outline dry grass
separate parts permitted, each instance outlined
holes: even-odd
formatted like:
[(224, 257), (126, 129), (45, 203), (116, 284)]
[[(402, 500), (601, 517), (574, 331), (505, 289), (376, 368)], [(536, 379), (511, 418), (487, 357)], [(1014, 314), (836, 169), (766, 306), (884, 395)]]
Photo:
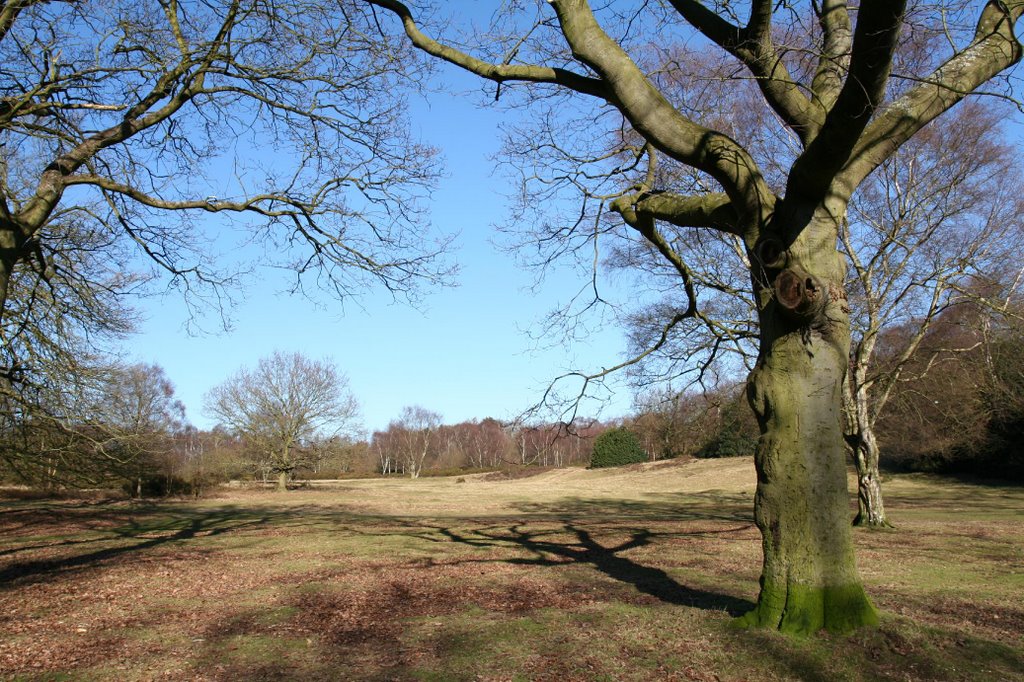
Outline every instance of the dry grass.
[(887, 483), (889, 505), (898, 530), (856, 533), (861, 569), (870, 592), (886, 613), (882, 628), (842, 638), (787, 639), (771, 633), (733, 631), (729, 618), (749, 607), (757, 592), (760, 542), (750, 517), (755, 480), (750, 459), (650, 464), (625, 470), (561, 470), (503, 482), (476, 476), (454, 479), (344, 481), (332, 487), (279, 494), (235, 491), (205, 501), (134, 504), (127, 502), (13, 499), (0, 504), (0, 678), (21, 680), (337, 680), (595, 680), (1024, 680), (1024, 512), (1024, 490), (903, 476)]

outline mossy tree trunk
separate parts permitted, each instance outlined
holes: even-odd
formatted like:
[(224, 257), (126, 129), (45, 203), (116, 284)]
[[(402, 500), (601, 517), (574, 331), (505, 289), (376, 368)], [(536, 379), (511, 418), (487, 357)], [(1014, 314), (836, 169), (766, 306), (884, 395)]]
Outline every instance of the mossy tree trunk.
[(761, 434), (755, 456), (758, 484), (755, 500), (755, 520), (762, 534), (763, 564), (760, 595), (755, 609), (738, 620), (741, 625), (778, 628), (791, 633), (810, 634), (823, 628), (841, 633), (865, 625), (877, 624), (877, 614), (861, 586), (854, 559), (851, 534), (841, 406), (841, 393), (849, 355), (849, 314), (843, 289), (845, 260), (835, 247), (836, 225), (846, 207), (837, 205), (830, 211), (820, 207), (797, 239), (755, 275), (755, 288), (759, 297), (762, 349), (756, 366), (749, 379), (748, 394), (759, 423)]

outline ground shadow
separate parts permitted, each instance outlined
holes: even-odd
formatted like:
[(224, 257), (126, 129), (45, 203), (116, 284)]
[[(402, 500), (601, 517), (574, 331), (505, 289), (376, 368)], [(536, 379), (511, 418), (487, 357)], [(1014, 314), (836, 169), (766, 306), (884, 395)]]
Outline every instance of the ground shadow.
[[(0, 569), (0, 589), (17, 583), (22, 585), (49, 579), (55, 576), (103, 564), (120, 557), (139, 553), (166, 544), (191, 540), (199, 536), (214, 536), (248, 527), (264, 524), (270, 520), (269, 516), (255, 516), (237, 508), (221, 508), (216, 510), (183, 512), (169, 517), (162, 516), (158, 525), (147, 524), (132, 520), (123, 527), (107, 530), (104, 537), (87, 540), (69, 540), (44, 546), (49, 549), (95, 542), (126, 542), (119, 544), (69, 556), (13, 562)], [(29, 549), (22, 547), (7, 552)]]
[(517, 504), (516, 510), (535, 516), (548, 516), (566, 520), (573, 519), (585, 519), (589, 522), (599, 519), (613, 521), (631, 519), (645, 519), (653, 521), (708, 521), (753, 522), (753, 495), (742, 492), (707, 491), (691, 493), (667, 493), (649, 494), (640, 500), (630, 500), (599, 498), (566, 498), (553, 502), (534, 503), (528, 502)]
[[(516, 556), (494, 560), (505, 563), (530, 566), (588, 565), (614, 580), (633, 586), (640, 592), (654, 597), (663, 602), (707, 610), (724, 611), (735, 617), (753, 608), (752, 602), (725, 593), (710, 591), (681, 584), (659, 568), (644, 565), (622, 555), (626, 551), (648, 545), (659, 534), (643, 528), (626, 530), (630, 538), (615, 545), (605, 545), (598, 541), (590, 530), (578, 523), (564, 522), (559, 529), (530, 530), (523, 524), (516, 524), (506, 527), (487, 527), (465, 530), (434, 526), (434, 530), (449, 540), (477, 548), (502, 548), (517, 547), (527, 550), (531, 556)], [(694, 536), (730, 533), (747, 530), (749, 525), (735, 528), (695, 532)]]

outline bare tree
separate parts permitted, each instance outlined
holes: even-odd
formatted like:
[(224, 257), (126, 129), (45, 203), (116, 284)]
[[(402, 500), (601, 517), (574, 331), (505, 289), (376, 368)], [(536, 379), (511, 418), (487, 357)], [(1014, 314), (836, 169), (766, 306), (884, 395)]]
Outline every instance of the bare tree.
[(166, 469), (173, 452), (173, 433), (184, 425), (185, 412), (184, 405), (174, 397), (174, 387), (159, 365), (135, 364), (126, 366), (115, 366), (109, 370), (97, 405), (91, 410), (88, 423), (92, 428), (98, 454), (113, 462), (132, 483), (134, 496), (141, 497), (144, 477), (158, 475), (160, 471)]
[(288, 478), (303, 461), (303, 453), (316, 440), (343, 433), (353, 428), (358, 415), (358, 403), (349, 392), (347, 379), (331, 362), (311, 360), (299, 353), (275, 353), (259, 361), (255, 369), (242, 369), (207, 394), (205, 400), (206, 411), (228, 429), (241, 435), (277, 478), (277, 490), (286, 491)]
[(376, 454), (377, 463), (377, 467), (380, 473), (385, 476), (397, 471), (397, 463), (395, 459), (396, 446), (394, 442), (394, 434), (390, 429), (386, 431), (377, 431), (372, 434), (370, 448)]
[[(890, 526), (884, 508), (879, 475), (879, 451), (874, 426), (912, 358), (926, 354), (932, 357), (966, 352), (981, 343), (973, 338), (950, 339), (955, 344), (943, 348), (922, 346), (936, 320), (951, 306), (971, 300), (995, 313), (1008, 309), (1020, 279), (1018, 246), (1024, 233), (1024, 200), (1017, 185), (1022, 171), (1016, 152), (1000, 129), (1003, 110), (971, 102), (923, 130), (889, 158), (868, 179), (851, 201), (849, 219), (840, 230), (840, 244), (851, 265), (848, 285), (853, 341), (844, 397), (847, 437), (858, 473), (858, 525)], [(1002, 285), (985, 297), (976, 290), (978, 282), (1008, 278), (1009, 292)], [(927, 357), (917, 357), (919, 370), (928, 371), (934, 364)], [(883, 332), (898, 328), (902, 333), (882, 339)], [(884, 349), (884, 361), (876, 362), (878, 349)]]
[(441, 424), (441, 415), (437, 413), (420, 406), (407, 406), (402, 409), (400, 416), (388, 426), (392, 436), (391, 446), (396, 448), (395, 457), (411, 478), (416, 479), (422, 474), (427, 458), (436, 447), (435, 438), (436, 433)]
[[(1022, 51), (1014, 32), (1024, 1), (909, 6), (903, 0), (862, 0), (854, 9), (841, 0), (799, 3), (731, 2), (606, 3), (596, 10), (585, 0), (511, 3), (476, 48), (460, 37), (428, 36), (409, 7), (396, 0), (364, 0), (396, 15), (413, 46), (495, 84), (498, 96), (524, 85), (527, 94), (518, 100), (538, 113), (522, 127), (513, 161), (522, 174), (525, 202), (548, 217), (539, 221), (541, 264), (561, 255), (596, 257), (608, 237), (643, 241), (636, 257), (659, 262), (683, 286), (683, 300), (663, 310), (661, 330), (633, 360), (595, 374), (578, 373), (584, 391), (595, 381), (660, 349), (676, 334), (710, 337), (710, 348), (756, 339), (758, 354), (748, 380), (748, 394), (759, 425), (755, 519), (762, 533), (764, 558), (758, 604), (739, 623), (796, 632), (845, 631), (878, 621), (856, 571), (849, 520), (842, 415), (843, 383), (851, 357), (845, 257), (836, 247), (853, 193), (872, 172), (931, 121), (1019, 61)], [(746, 141), (720, 117), (700, 116), (659, 77), (673, 71), (694, 90), (713, 82), (758, 89), (766, 113), (753, 113), (794, 148), (794, 155), (759, 164)], [(750, 313), (739, 317), (702, 305), (702, 294), (717, 285), (696, 276), (685, 247), (710, 234), (732, 249), (748, 275)], [(706, 78), (689, 67), (702, 64), (649, 48), (653, 44), (681, 44), (685, 39), (698, 51), (712, 51), (733, 68), (724, 80), (717, 71)], [(942, 35), (945, 42), (918, 59), (896, 58), (902, 29)], [(559, 214), (559, 200), (574, 192), (584, 203)], [(893, 72), (908, 87), (887, 100)], [(594, 155), (593, 139), (603, 136), (615, 149)], [(600, 219), (609, 209), (622, 219), (619, 225)], [(691, 172), (662, 173), (660, 169), (674, 166)], [(573, 115), (586, 125), (566, 126)]]
[[(0, 114), (0, 317), (17, 313), (8, 307), (12, 277), (21, 269), (34, 270), (43, 285), (51, 279), (54, 252), (74, 246), (72, 232), (86, 230), (108, 245), (98, 253), (124, 269), (116, 249), (127, 244), (185, 292), (194, 307), (221, 306), (241, 271), (229, 262), (236, 245), (228, 236), (232, 226), (239, 241), (266, 245), (264, 263), (293, 270), (300, 290), (306, 276), (333, 295), (346, 296), (375, 281), (397, 294), (414, 294), (418, 282), (444, 281), (449, 271), (437, 258), (446, 246), (423, 236), (417, 198), (435, 176), (434, 153), (406, 135), (400, 84), (417, 68), (407, 49), (381, 38), (365, 5), (355, 2), (225, 0), (197, 3), (116, 0), (106, 4), (21, 0), (0, 7), (0, 57), (5, 65)], [(98, 272), (89, 269), (75, 274), (83, 285), (96, 286)]]

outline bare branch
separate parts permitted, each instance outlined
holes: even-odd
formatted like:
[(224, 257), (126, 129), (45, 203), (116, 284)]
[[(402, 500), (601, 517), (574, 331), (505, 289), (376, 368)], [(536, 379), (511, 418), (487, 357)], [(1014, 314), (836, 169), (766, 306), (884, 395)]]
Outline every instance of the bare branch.
[(752, 3), (750, 19), (746, 27), (740, 28), (731, 24), (696, 0), (671, 0), (672, 4), (683, 17), (710, 39), (728, 51), (750, 70), (769, 105), (791, 129), (795, 131), (806, 144), (815, 136), (823, 121), (826, 109), (808, 99), (788, 70), (772, 40), (771, 31), (772, 1), (764, 0)]
[(1019, 61), (1024, 53), (1014, 33), (1014, 26), (1024, 12), (1024, 1), (988, 2), (981, 14), (972, 43), (951, 57), (918, 85), (887, 106), (874, 122), (864, 130), (839, 178), (844, 187), (854, 188), (880, 164), (920, 129), (996, 75)]
[(866, 0), (859, 6), (848, 75), (833, 107), (829, 110), (820, 132), (794, 163), (787, 184), (786, 197), (814, 203), (820, 201), (832, 190), (833, 180), (850, 158), (861, 139), (861, 134), (882, 102), (890, 70), (905, 7), (905, 0)]
[(556, 84), (577, 92), (611, 101), (613, 94), (601, 80), (581, 75), (564, 69), (530, 65), (494, 64), (483, 61), (454, 48), (440, 43), (420, 31), (408, 7), (397, 0), (366, 0), (371, 4), (391, 11), (401, 19), (406, 34), (415, 46), (427, 53), (484, 78), (499, 83), (513, 81)]

